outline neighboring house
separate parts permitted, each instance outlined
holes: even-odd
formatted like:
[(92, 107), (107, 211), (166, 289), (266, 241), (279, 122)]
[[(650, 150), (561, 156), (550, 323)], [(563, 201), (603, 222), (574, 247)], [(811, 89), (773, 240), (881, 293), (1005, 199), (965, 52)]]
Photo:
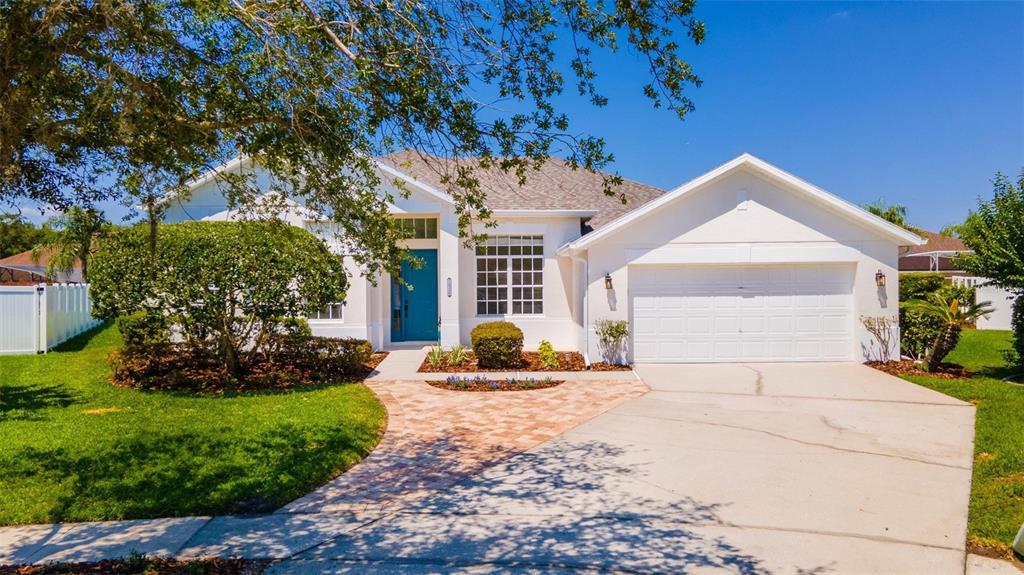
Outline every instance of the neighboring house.
[[(38, 260), (33, 258), (31, 250), (0, 259), (0, 285), (32, 285), (47, 282), (47, 267), (52, 251), (45, 249), (40, 253)], [(75, 267), (68, 273), (60, 272), (52, 280), (57, 283), (82, 283), (81, 264), (76, 262)]]
[(925, 244), (914, 246), (910, 246), (900, 255), (899, 268), (900, 273), (911, 272), (938, 272), (948, 277), (960, 275), (964, 275), (962, 271), (958, 269), (952, 264), (956, 255), (970, 252), (960, 239), (933, 232), (922, 230), (920, 235), (927, 240)]
[(977, 329), (1010, 330), (1011, 326), (1012, 305), (1016, 296), (1011, 292), (999, 287), (988, 285), (988, 278), (969, 276), (954, 265), (954, 259), (958, 254), (971, 252), (960, 239), (933, 232), (922, 230), (922, 236), (927, 240), (925, 244), (906, 248), (900, 257), (899, 264), (900, 273), (928, 272), (941, 274), (954, 284), (975, 287), (975, 301), (989, 301), (994, 309), (987, 317), (978, 318)]
[[(876, 343), (860, 322), (861, 316), (896, 316), (898, 299), (898, 263), (901, 247), (921, 245), (924, 240), (747, 153), (667, 193), (629, 180), (619, 190), (628, 199), (625, 205), (602, 194), (601, 177), (551, 160), (521, 188), (511, 176), (491, 171), (481, 177), (497, 227), (485, 229), (489, 239), (472, 250), (461, 243), (451, 197), (418, 155), (405, 153), (381, 159), (382, 191), (396, 198), (390, 210), (416, 233), (407, 245), (426, 263), (421, 269), (403, 268), (403, 278), (415, 287), (411, 292), (387, 277), (364, 279), (351, 259), (345, 260), (354, 277), (345, 304), (330, 306), (309, 322), (316, 334), (367, 338), (378, 348), (405, 342), (469, 343), (469, 333), (476, 324), (503, 318), (522, 327), (528, 347), (548, 339), (558, 349), (583, 351), (592, 362), (601, 358), (592, 324), (599, 319), (624, 319), (631, 323), (631, 359), (643, 362), (788, 361), (847, 361), (874, 358)], [(215, 173), (194, 182), (188, 199), (170, 198), (166, 221), (238, 218), (239, 214), (227, 210)], [(290, 203), (279, 216), (321, 234), (336, 251), (345, 251), (316, 217)], [(402, 180), (412, 195), (403, 199), (391, 181)], [(240, 159), (220, 170), (254, 169)]]

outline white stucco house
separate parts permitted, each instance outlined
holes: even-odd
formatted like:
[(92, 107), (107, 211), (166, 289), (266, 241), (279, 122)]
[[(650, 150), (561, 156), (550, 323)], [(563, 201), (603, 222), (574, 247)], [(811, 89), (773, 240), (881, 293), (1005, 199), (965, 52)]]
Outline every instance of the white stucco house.
[[(896, 316), (898, 308), (898, 264), (900, 248), (924, 243), (919, 237), (747, 153), (667, 192), (627, 180), (620, 189), (626, 204), (602, 194), (601, 177), (551, 160), (522, 187), (499, 172), (481, 178), (497, 227), (486, 230), (488, 240), (474, 249), (461, 245), (451, 197), (416, 154), (401, 153), (378, 160), (394, 217), (406, 219), (416, 235), (407, 245), (426, 263), (422, 268), (402, 270), (412, 292), (385, 276), (369, 282), (350, 258), (347, 264), (352, 280), (346, 301), (329, 307), (309, 322), (317, 335), (364, 337), (380, 348), (402, 343), (468, 344), (471, 329), (480, 322), (505, 319), (522, 328), (528, 348), (548, 339), (559, 350), (580, 350), (593, 362), (601, 358), (592, 326), (597, 319), (623, 319), (631, 324), (630, 359), (637, 362), (862, 361), (873, 357), (877, 345), (859, 321), (862, 316)], [(232, 219), (213, 172), (193, 183), (188, 199), (172, 199), (165, 221)], [(286, 217), (294, 224), (322, 233), (316, 216), (295, 208)], [(221, 170), (256, 169), (239, 160)], [(412, 193), (406, 199), (393, 187), (397, 179)]]

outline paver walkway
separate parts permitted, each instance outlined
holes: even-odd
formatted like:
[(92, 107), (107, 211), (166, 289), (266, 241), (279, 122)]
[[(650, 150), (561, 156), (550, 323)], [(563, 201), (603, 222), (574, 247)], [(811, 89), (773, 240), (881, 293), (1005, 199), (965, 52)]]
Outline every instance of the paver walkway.
[(630, 398), (642, 395), (648, 388), (630, 372), (618, 372), (613, 379), (594, 381), (571, 380), (553, 388), (516, 392), (456, 392), (435, 388), (421, 380), (394, 381), (380, 378), (391, 374), (417, 378), (412, 353), (395, 353), (382, 366), (378, 374), (366, 382), (387, 407), (389, 418), (384, 438), (372, 454), (355, 467), (324, 486), (269, 515), (245, 517), (194, 517), (148, 520), (0, 527), (0, 564), (57, 561), (87, 561), (124, 556), (130, 552), (184, 557), (215, 556), (240, 556), (258, 558), (285, 558), (380, 518), (381, 513), (397, 509), (445, 489), (509, 458), (555, 437)]
[(381, 443), (372, 454), (351, 470), (333, 481), (283, 508), (282, 513), (386, 510), (409, 503), (447, 488), (514, 454), (523, 452), (591, 419), (627, 399), (641, 395), (647, 391), (646, 385), (635, 379), (618, 381), (568, 381), (558, 386), (539, 390), (508, 392), (457, 392), (436, 388), (422, 381), (367, 381), (388, 410), (388, 429)]

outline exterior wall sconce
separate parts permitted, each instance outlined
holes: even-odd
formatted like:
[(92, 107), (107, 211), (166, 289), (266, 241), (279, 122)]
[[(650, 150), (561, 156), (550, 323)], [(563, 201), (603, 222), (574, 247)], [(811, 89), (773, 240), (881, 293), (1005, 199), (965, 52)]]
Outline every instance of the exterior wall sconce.
[(606, 290), (611, 290), (613, 289), (613, 285), (612, 278), (607, 272), (604, 277), (604, 285)]
[(875, 282), (878, 287), (886, 287), (886, 277), (884, 273), (879, 269), (875, 275)]

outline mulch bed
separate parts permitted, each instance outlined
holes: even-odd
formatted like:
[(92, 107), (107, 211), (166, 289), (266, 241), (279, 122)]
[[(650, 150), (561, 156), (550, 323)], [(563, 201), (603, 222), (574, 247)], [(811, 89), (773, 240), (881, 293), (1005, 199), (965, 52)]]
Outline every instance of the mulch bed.
[(596, 362), (591, 364), (589, 369), (592, 371), (631, 371), (632, 367), (628, 365), (605, 363), (607, 362)]
[(129, 558), (108, 560), (86, 563), (55, 563), (40, 565), (28, 565), (0, 566), (0, 575), (198, 575), (255, 575), (261, 573), (268, 563), (264, 561), (255, 561), (235, 558), (227, 559), (208, 559), (181, 561), (173, 559), (149, 557), (129, 557)]
[[(538, 352), (523, 352), (521, 362), (519, 366), (507, 368), (482, 368), (478, 366), (477, 360), (472, 351), (466, 351), (466, 357), (462, 363), (457, 365), (444, 365), (436, 368), (430, 365), (428, 360), (424, 359), (418, 371), (422, 373), (464, 373), (487, 372), (525, 371), (536, 372), (573, 372), (586, 370), (583, 355), (577, 352), (557, 352), (558, 360), (558, 368), (547, 368), (541, 363)], [(611, 371), (630, 370), (630, 366), (617, 366), (601, 363), (591, 364), (591, 371)]]
[(120, 387), (158, 391), (177, 391), (201, 394), (216, 394), (256, 391), (281, 390), (340, 382), (357, 382), (370, 375), (386, 356), (388, 352), (375, 352), (358, 373), (332, 373), (319, 368), (315, 363), (289, 361), (287, 357), (276, 361), (253, 360), (242, 381), (230, 376), (218, 359), (210, 355), (189, 350), (182, 346), (168, 346), (158, 353), (136, 357), (119, 352), (111, 353), (110, 360), (114, 368), (110, 382)]
[(426, 381), (431, 386), (452, 391), (485, 392), (516, 391), (525, 391), (549, 388), (562, 384), (564, 380), (555, 380), (548, 378), (538, 379), (532, 378), (510, 379), (492, 379), (484, 377), (476, 377), (472, 378), (466, 377), (452, 376), (446, 380)]
[(866, 362), (866, 365), (895, 376), (916, 375), (920, 375), (944, 379), (968, 379), (972, 377), (972, 373), (964, 367), (954, 364), (946, 363), (942, 363), (938, 371), (934, 372), (930, 372), (926, 371), (923, 365), (910, 360), (897, 361), (884, 363), (875, 361)]

